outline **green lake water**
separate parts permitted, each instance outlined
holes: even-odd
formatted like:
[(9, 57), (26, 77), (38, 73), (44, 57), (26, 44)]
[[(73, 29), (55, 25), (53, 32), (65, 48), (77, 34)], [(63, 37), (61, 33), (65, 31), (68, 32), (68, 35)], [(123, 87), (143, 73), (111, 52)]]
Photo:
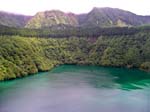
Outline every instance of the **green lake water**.
[(23, 78), (10, 81), (0, 82), (0, 112), (150, 112), (150, 74), (136, 69), (114, 68), (109, 67), (85, 66), (67, 65), (63, 65), (53, 69), (52, 71), (43, 73), (38, 73), (38, 74)]

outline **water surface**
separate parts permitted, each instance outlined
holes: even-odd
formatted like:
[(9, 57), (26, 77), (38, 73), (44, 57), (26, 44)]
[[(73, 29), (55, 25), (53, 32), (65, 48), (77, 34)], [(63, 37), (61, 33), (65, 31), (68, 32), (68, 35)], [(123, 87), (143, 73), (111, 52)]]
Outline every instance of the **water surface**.
[(66, 65), (58, 67), (49, 72), (43, 73), (39, 73), (39, 74), (11, 81), (0, 82), (0, 112), (150, 112), (150, 73), (148, 73), (134, 69), (131, 70), (122, 68), (109, 68), (93, 66), (84, 66)]

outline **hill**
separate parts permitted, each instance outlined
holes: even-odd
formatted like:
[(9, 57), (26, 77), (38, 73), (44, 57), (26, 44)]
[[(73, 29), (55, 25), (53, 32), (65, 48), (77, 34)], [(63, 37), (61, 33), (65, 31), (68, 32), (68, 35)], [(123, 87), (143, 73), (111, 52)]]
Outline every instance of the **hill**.
[(0, 80), (12, 79), (14, 78), (26, 76), (32, 74), (43, 71), (47, 71), (51, 69), (57, 65), (64, 64), (75, 64), (84, 65), (82, 64), (91, 65), (106, 66), (123, 67), (134, 68), (132, 67), (140, 68), (147, 71), (150, 71), (150, 51), (149, 53), (150, 45), (150, 33), (147, 32), (145, 33), (140, 32), (133, 35), (129, 35), (101, 36), (96, 39), (92, 41), (93, 38), (79, 38), (75, 37), (69, 38), (34, 38), (15, 36), (1, 36), (0, 39)]
[(93, 8), (89, 13), (76, 15), (77, 14), (69, 13), (65, 13), (61, 11), (55, 10), (51, 11), (47, 11), (38, 13), (26, 24), (26, 28), (42, 28), (60, 25), (60, 24), (67, 25), (76, 26), (89, 27), (93, 26), (104, 27), (123, 27), (138, 26), (148, 24), (150, 24), (150, 16), (143, 16), (137, 15), (131, 12), (115, 8)]
[(65, 25), (77, 26), (78, 24), (78, 22), (75, 14), (71, 13), (65, 13), (61, 11), (56, 10), (52, 10), (52, 11), (39, 12), (30, 20), (28, 22), (25, 27), (28, 28), (46, 28), (56, 25), (64, 24)]
[(150, 16), (143, 16), (137, 15), (131, 12), (115, 8), (93, 8), (93, 10), (87, 14), (80, 15), (78, 16), (79, 24), (82, 25), (89, 26), (93, 25), (91, 26), (109, 27), (116, 27), (116, 26), (120, 27), (131, 26), (138, 26), (146, 24), (150, 24)]
[(13, 13), (0, 12), (0, 25), (2, 25), (12, 27), (17, 27), (34, 29), (49, 28), (53, 27), (57, 28), (57, 25), (59, 29), (64, 27), (59, 27), (64, 25), (64, 26), (81, 27), (123, 27), (138, 26), (150, 24), (150, 16), (145, 16), (137, 15), (131, 12), (115, 8), (98, 8), (94, 7), (89, 13), (81, 14), (66, 13), (58, 10), (53, 10), (49, 11), (39, 12), (35, 15), (33, 16), (28, 16), (12, 14)]
[(0, 14), (0, 25), (2, 25), (12, 27), (24, 27), (27, 22), (31, 17), (31, 16), (18, 15), (16, 14), (4, 12), (1, 11)]

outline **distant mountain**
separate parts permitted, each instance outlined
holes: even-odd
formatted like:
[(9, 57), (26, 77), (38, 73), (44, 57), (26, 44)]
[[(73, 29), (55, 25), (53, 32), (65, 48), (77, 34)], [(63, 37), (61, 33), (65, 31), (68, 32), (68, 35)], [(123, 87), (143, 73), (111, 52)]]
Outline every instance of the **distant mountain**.
[(92, 8), (94, 9), (87, 14), (79, 15), (78, 16), (78, 20), (80, 25), (85, 26), (92, 26), (90, 25), (94, 26), (107, 27), (112, 27), (116, 26), (120, 27), (129, 26), (138, 26), (146, 24), (150, 24), (150, 16), (140, 16), (128, 11), (120, 10), (122, 9), (112, 8)]
[(77, 26), (78, 24), (77, 18), (75, 14), (71, 13), (65, 13), (61, 11), (55, 10), (51, 10), (53, 11), (49, 11), (41, 12), (37, 13), (31, 20), (29, 20), (25, 27), (28, 28), (41, 28), (50, 27), (56, 25), (62, 24), (66, 25)]
[(2, 25), (12, 27), (24, 27), (29, 19), (31, 18), (31, 16), (27, 16), (14, 14), (5, 12), (3, 12), (1, 10), (0, 15), (0, 25)]
[(18, 15), (2, 12), (0, 12), (0, 25), (2, 25), (12, 27), (21, 27), (37, 29), (40, 28), (52, 28), (59, 29), (64, 28), (68, 26), (79, 27), (79, 26), (86, 27), (96, 26), (101, 27), (119, 27), (134, 26), (138, 26), (150, 24), (150, 16), (143, 16), (137, 15), (131, 12), (115, 8), (93, 8), (89, 13), (81, 14), (77, 15), (72, 13), (65, 13), (61, 11), (57, 10), (46, 11), (44, 12), (39, 12), (34, 16), (33, 17), (29, 16)]
[(138, 26), (148, 24), (150, 24), (150, 16), (143, 16), (137, 15), (131, 12), (115, 8), (93, 8), (93, 10), (86, 14), (82, 14), (76, 15), (72, 13), (68, 14), (57, 10), (42, 12), (38, 13), (27, 23), (26, 27), (29, 28), (40, 28), (49, 27), (60, 24), (76, 26), (83, 26), (87, 27), (90, 26), (107, 27), (117, 27), (134, 26)]

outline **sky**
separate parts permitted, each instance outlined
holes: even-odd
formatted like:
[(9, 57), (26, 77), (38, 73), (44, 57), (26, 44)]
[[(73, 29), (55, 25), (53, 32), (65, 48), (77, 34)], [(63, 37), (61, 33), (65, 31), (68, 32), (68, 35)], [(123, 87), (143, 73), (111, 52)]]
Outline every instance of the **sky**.
[(60, 10), (66, 12), (72, 12), (78, 14), (82, 13), (86, 13), (90, 11), (94, 7), (107, 7), (118, 8), (130, 11), (137, 14), (142, 15), (150, 15), (150, 0), (0, 0), (0, 10), (2, 11), (11, 12), (19, 14), (30, 15), (35, 15), (36, 13), (40, 11), (51, 10), (55, 9)]

